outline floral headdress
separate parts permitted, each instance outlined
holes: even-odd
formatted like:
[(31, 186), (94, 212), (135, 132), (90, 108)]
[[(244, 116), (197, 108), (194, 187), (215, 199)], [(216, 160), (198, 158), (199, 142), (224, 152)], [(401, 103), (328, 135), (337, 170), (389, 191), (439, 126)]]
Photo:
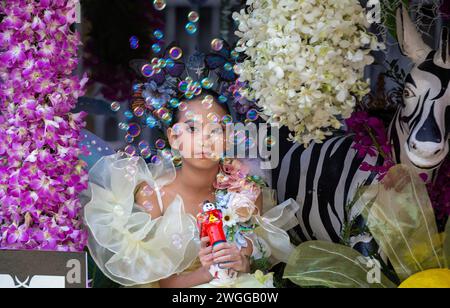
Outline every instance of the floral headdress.
[[(208, 92), (217, 94), (218, 101), (222, 104), (227, 104), (233, 114), (223, 119), (216, 119), (217, 122), (223, 120), (229, 123), (233, 118), (240, 122), (246, 114), (251, 111), (247, 119), (251, 121), (256, 120), (256, 110), (251, 110), (254, 104), (241, 96), (247, 85), (238, 80), (238, 64), (242, 59), (241, 55), (222, 39), (214, 39), (211, 43), (212, 52), (204, 54), (197, 51), (183, 63), (183, 50), (174, 43), (170, 44), (160, 56), (154, 58), (149, 62), (145, 60), (132, 60), (131, 67), (144, 78), (145, 82), (134, 85), (134, 98), (132, 106), (134, 116), (142, 118), (142, 124), (151, 128), (171, 125), (173, 121), (173, 114), (176, 109), (185, 110), (187, 107), (186, 102)], [(206, 96), (205, 107), (210, 106), (211, 96)]]
[[(118, 127), (127, 132), (125, 139), (128, 144), (124, 150), (127, 154), (134, 155), (139, 154), (152, 162), (157, 162), (161, 160), (161, 155), (154, 155), (160, 150), (163, 157), (174, 156), (171, 150), (167, 147), (167, 142), (164, 137), (155, 141), (155, 147), (144, 141), (140, 141), (137, 149), (134, 144), (145, 128), (162, 130), (172, 125), (174, 121), (174, 113), (178, 110), (184, 111), (188, 109), (189, 101), (202, 95), (203, 99), (202, 105), (208, 110), (216, 98), (221, 104), (226, 104), (231, 114), (221, 118), (213, 112), (207, 117), (211, 122), (227, 124), (234, 122), (249, 122), (256, 121), (259, 117), (259, 113), (254, 102), (247, 99), (244, 95), (248, 84), (239, 81), (239, 62), (243, 61), (242, 56), (225, 41), (221, 39), (212, 40), (210, 53), (204, 54), (198, 51), (184, 61), (184, 51), (175, 43), (171, 43), (163, 51), (160, 44), (163, 37), (162, 31), (156, 30), (153, 35), (159, 42), (153, 46), (153, 52), (156, 56), (151, 60), (136, 59), (130, 62), (131, 68), (138, 74), (140, 81), (133, 86), (133, 99), (130, 105), (131, 109), (124, 112), (127, 123), (121, 122)], [(117, 111), (121, 108), (119, 103), (113, 102), (111, 106), (113, 111)], [(135, 39), (131, 38), (130, 45), (136, 44)]]

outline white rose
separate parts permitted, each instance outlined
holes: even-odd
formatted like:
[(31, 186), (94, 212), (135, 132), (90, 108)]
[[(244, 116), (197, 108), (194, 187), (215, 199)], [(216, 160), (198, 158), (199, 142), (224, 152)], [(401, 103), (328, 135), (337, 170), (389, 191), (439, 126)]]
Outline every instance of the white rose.
[(253, 201), (252, 201), (247, 197), (243, 194), (238, 193), (234, 193), (231, 197), (229, 202), (228, 204), (228, 208), (234, 212), (238, 218), (237, 220), (242, 223), (245, 222), (249, 221), (253, 215), (257, 212), (257, 208), (254, 203)]

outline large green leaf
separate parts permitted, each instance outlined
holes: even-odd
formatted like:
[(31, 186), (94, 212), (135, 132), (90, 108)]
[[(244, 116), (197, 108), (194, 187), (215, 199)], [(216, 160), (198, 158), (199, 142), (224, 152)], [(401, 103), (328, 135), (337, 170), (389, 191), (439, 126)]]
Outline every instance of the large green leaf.
[(322, 286), (332, 288), (392, 288), (396, 287), (391, 281), (384, 276), (379, 265), (375, 260), (365, 258), (355, 250), (346, 246), (328, 242), (318, 241), (310, 241), (302, 244), (296, 248), (290, 257), (284, 273), (284, 277), (303, 287)]
[(441, 238), (436, 225), (434, 212), (428, 194), (427, 189), (423, 181), (412, 168), (405, 165), (397, 165), (391, 169), (381, 183), (369, 186), (361, 198), (367, 205), (363, 214), (367, 222), (368, 228), (383, 251), (387, 255), (397, 274), (402, 281), (414, 274), (425, 270), (445, 267)]

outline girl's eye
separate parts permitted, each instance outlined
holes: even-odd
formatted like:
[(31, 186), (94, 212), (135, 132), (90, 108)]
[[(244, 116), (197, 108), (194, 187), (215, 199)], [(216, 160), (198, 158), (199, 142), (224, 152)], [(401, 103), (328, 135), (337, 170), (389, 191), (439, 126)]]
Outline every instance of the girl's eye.
[(406, 86), (403, 93), (404, 98), (410, 98), (415, 97), (415, 95), (413, 91), (407, 86)]
[(197, 127), (194, 126), (190, 126), (189, 129), (190, 132), (193, 133), (198, 131)]

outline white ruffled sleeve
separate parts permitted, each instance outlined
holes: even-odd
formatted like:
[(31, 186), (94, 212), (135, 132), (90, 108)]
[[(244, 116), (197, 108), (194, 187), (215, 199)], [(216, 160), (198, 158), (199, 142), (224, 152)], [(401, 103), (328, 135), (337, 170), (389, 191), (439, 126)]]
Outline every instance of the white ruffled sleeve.
[(184, 212), (183, 200), (178, 195), (172, 202), (162, 217), (152, 219), (150, 215), (137, 207), (134, 202), (134, 192), (137, 185), (145, 181), (156, 191), (173, 181), (176, 175), (175, 167), (168, 159), (157, 165), (152, 164), (147, 165), (142, 158), (131, 157), (120, 154), (115, 154), (101, 159), (90, 171), (89, 191), (86, 199), (90, 201), (84, 207), (84, 221), (90, 233), (88, 247), (93, 258), (104, 274), (112, 280), (124, 286), (132, 286), (152, 283), (182, 272), (189, 267), (198, 255), (199, 243), (195, 219)]
[(247, 237), (251, 240), (253, 247), (252, 257), (256, 260), (267, 257), (272, 265), (282, 262), (287, 263), (289, 257), (296, 247), (291, 242), (289, 236), (286, 232), (296, 226), (298, 222), (295, 215), (299, 209), (298, 203), (293, 199), (289, 199), (281, 204), (274, 206), (270, 197), (271, 190), (267, 188), (263, 188), (263, 198), (264, 202), (263, 206), (264, 212), (262, 215), (253, 215), (257, 226), (254, 231)]

